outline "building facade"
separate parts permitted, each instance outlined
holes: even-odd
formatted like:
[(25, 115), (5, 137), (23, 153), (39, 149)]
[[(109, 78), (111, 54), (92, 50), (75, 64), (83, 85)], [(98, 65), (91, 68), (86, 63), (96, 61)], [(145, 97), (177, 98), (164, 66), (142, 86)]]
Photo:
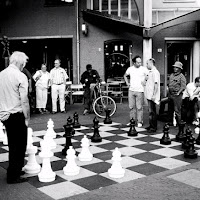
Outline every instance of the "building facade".
[[(53, 62), (55, 58), (60, 58), (62, 63), (62, 67), (67, 70), (71, 80), (75, 83), (79, 82), (80, 76), (88, 63), (92, 64), (94, 69), (97, 69), (103, 81), (113, 77), (122, 77), (127, 67), (131, 65), (131, 58), (137, 55), (142, 56), (144, 66), (148, 57), (154, 57), (156, 60), (156, 65), (161, 74), (161, 82), (164, 96), (168, 76), (172, 70), (172, 64), (177, 60), (183, 62), (184, 66), (184, 72), (188, 82), (194, 80), (195, 77), (200, 75), (199, 68), (200, 70), (200, 11), (198, 10), (200, 7), (198, 0), (74, 0), (71, 2), (59, 0), (42, 0), (38, 1), (30, 0), (4, 0), (0, 5), (0, 33), (2, 37), (5, 35), (9, 38), (9, 49), (10, 53), (16, 50), (24, 51), (29, 57), (27, 68), (33, 73), (40, 67), (42, 63), (46, 63), (49, 71), (53, 66)], [(4, 67), (3, 45), (0, 51), (2, 55), (1, 64), (1, 71)]]

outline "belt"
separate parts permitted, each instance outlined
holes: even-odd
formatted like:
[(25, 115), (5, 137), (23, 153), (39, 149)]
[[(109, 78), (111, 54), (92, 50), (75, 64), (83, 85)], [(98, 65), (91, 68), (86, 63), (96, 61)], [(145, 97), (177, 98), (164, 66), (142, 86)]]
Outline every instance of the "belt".
[(60, 83), (58, 84), (54, 84), (57, 85), (61, 85), (65, 83)]

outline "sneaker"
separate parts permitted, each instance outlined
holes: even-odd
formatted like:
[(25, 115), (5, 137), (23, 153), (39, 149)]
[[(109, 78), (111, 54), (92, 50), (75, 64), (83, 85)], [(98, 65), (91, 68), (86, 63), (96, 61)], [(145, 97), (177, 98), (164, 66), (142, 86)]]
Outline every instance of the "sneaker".
[(142, 123), (138, 123), (137, 126), (139, 128), (143, 126)]
[(89, 112), (86, 108), (83, 113), (83, 115), (85, 115), (89, 114)]

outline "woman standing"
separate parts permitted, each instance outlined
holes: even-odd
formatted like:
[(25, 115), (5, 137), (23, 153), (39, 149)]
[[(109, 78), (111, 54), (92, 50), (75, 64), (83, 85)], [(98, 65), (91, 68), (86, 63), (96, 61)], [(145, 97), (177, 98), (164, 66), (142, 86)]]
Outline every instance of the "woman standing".
[(47, 111), (46, 108), (48, 92), (50, 77), (50, 76), (49, 72), (46, 71), (47, 69), (46, 65), (44, 64), (41, 65), (41, 70), (36, 71), (36, 72), (33, 77), (34, 81), (35, 79), (36, 85), (35, 83), (36, 89), (36, 107), (39, 111), (42, 114)]

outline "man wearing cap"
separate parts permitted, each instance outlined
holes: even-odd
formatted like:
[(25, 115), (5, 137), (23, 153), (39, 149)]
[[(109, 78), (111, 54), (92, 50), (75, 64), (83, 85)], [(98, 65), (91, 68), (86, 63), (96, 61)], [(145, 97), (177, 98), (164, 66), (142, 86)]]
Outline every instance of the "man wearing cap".
[(181, 119), (181, 114), (182, 96), (184, 89), (185, 91), (186, 85), (186, 80), (185, 76), (181, 73), (181, 70), (183, 70), (183, 64), (180, 62), (178, 61), (177, 60), (173, 66), (174, 68), (174, 72), (170, 75), (169, 80), (169, 86), (168, 84), (169, 90), (169, 114), (168, 112), (169, 120), (169, 125), (172, 125), (173, 123), (173, 116), (174, 112), (175, 112), (177, 123), (179, 126)]

